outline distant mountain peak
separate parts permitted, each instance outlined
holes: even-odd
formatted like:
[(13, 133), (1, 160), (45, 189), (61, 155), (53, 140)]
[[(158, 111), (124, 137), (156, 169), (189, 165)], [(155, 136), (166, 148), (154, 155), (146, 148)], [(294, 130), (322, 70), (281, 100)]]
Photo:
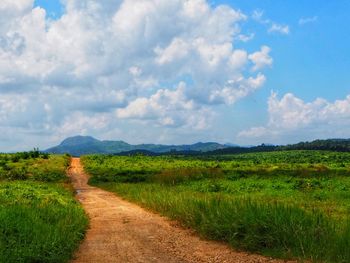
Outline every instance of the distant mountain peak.
[(96, 143), (101, 142), (93, 137), (89, 136), (83, 136), (79, 135), (77, 136), (69, 137), (62, 141), (60, 145), (61, 146), (72, 146), (85, 144), (90, 143)]

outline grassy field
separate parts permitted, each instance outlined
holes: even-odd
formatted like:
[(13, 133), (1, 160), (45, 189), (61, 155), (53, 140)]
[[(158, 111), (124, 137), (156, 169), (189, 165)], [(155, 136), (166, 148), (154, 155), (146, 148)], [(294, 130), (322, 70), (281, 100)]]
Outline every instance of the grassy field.
[(181, 222), (186, 226), (196, 229), (202, 235), (211, 239), (226, 241), (234, 247), (277, 257), (288, 258), (309, 259), (313, 261), (336, 262), (350, 262), (350, 226), (349, 222), (350, 204), (350, 153), (344, 153), (301, 151), (292, 151), (224, 156), (190, 157), (169, 156), (155, 157), (136, 156), (130, 157), (88, 156), (83, 158), (85, 168), (92, 176), (91, 183), (118, 194), (128, 199)]
[(82, 239), (88, 223), (87, 218), (83, 210), (75, 200), (74, 196), (65, 174), (69, 160), (69, 156), (51, 156), (35, 154), (21, 154), (0, 154), (0, 262), (67, 262), (70, 258)]
[(70, 160), (69, 156), (59, 155), (56, 156), (52, 155), (41, 154), (34, 151), (29, 153), (5, 154), (0, 154), (0, 181), (9, 180), (29, 180), (33, 181), (54, 182), (63, 182), (67, 181), (66, 172), (66, 168), (68, 167)]

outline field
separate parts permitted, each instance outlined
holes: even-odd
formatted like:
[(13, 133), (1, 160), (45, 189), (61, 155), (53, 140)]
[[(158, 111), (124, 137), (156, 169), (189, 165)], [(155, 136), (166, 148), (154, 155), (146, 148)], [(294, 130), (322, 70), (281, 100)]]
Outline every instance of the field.
[(29, 153), (5, 154), (0, 155), (0, 262), (67, 262), (70, 258), (84, 236), (88, 221), (83, 210), (75, 200), (65, 173), (70, 160), (69, 156), (51, 156), (34, 151)]
[(229, 242), (233, 247), (276, 257), (303, 259), (327, 262), (350, 262), (350, 225), (349, 221), (350, 203), (350, 153), (344, 153), (309, 151), (283, 151), (279, 152), (233, 155), (192, 157), (174, 156), (149, 157), (143, 156), (118, 157), (93, 155), (82, 158), (85, 168), (92, 176), (90, 183), (117, 193), (127, 199), (179, 221), (185, 226), (193, 228), (204, 237)]

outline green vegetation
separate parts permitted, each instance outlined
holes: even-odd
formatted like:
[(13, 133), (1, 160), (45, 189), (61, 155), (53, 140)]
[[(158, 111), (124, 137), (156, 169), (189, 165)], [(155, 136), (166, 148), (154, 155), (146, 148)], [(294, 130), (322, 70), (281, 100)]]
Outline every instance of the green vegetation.
[(91, 183), (117, 193), (126, 198), (181, 222), (186, 226), (196, 229), (202, 235), (211, 239), (226, 241), (237, 248), (284, 258), (294, 258), (330, 262), (350, 262), (350, 252), (348, 248), (350, 244), (350, 153), (343, 153), (308, 151), (288, 151), (235, 155), (190, 157), (176, 156), (148, 157), (142, 156), (127, 157), (89, 156), (83, 158), (85, 169), (92, 175)]
[(310, 142), (302, 142), (292, 145), (282, 146), (281, 148), (287, 149), (290, 150), (296, 150), (300, 149), (307, 150), (328, 150), (344, 152), (349, 152), (350, 150), (350, 139), (329, 139), (327, 140), (317, 140)]
[(0, 154), (0, 180), (30, 180), (48, 182), (64, 182), (67, 180), (66, 173), (66, 168), (68, 167), (70, 160), (69, 156), (57, 156), (39, 153), (38, 151), (33, 151), (31, 152), (27, 152), (12, 154)]
[(68, 261), (77, 245), (83, 237), (83, 234), (87, 225), (87, 220), (82, 209), (74, 200), (71, 193), (61, 187), (47, 184), (30, 182), (9, 182), (0, 184), (0, 262), (64, 262)]
[(6, 154), (0, 154), (0, 262), (67, 262), (83, 237), (88, 223), (87, 218), (83, 210), (75, 200), (67, 178), (65, 174), (69, 161), (69, 156), (51, 156), (34, 151), (28, 153)]

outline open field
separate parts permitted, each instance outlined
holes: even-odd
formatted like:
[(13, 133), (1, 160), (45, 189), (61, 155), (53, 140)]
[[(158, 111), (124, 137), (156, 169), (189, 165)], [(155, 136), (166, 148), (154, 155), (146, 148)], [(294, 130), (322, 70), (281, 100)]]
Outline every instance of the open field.
[(29, 180), (33, 181), (54, 182), (63, 182), (67, 181), (66, 170), (69, 164), (70, 160), (69, 156), (59, 155), (52, 155), (42, 154), (38, 152), (35, 151), (31, 152), (27, 152), (12, 154), (0, 154), (0, 180)]
[(300, 151), (261, 153), (240, 155), (207, 157), (147, 157), (143, 156), (125, 157), (89, 156), (83, 158), (85, 168), (92, 176), (90, 183), (117, 193), (127, 199), (135, 202), (179, 221), (184, 225), (193, 228), (199, 233), (207, 238), (225, 241), (237, 248), (284, 258), (310, 259), (314, 261), (337, 262), (349, 262), (350, 226), (349, 222), (350, 202), (350, 153)]
[(66, 169), (69, 163), (69, 156), (28, 155), (24, 154), (12, 154), (0, 155), (0, 262), (67, 262), (82, 239), (88, 222), (83, 210), (75, 200), (70, 186), (67, 182)]
[(144, 209), (137, 205), (124, 200), (112, 193), (98, 188), (87, 185), (88, 175), (84, 172), (79, 158), (73, 158), (69, 173), (74, 187), (78, 192), (77, 197), (86, 211), (90, 218), (90, 225), (84, 241), (75, 255), (73, 262), (78, 263), (92, 262), (96, 263), (119, 262), (132, 263), (136, 262), (153, 263), (223, 263), (276, 263), (287, 262), (250, 253), (236, 251), (223, 243), (202, 239), (191, 230), (179, 227), (178, 223)]

